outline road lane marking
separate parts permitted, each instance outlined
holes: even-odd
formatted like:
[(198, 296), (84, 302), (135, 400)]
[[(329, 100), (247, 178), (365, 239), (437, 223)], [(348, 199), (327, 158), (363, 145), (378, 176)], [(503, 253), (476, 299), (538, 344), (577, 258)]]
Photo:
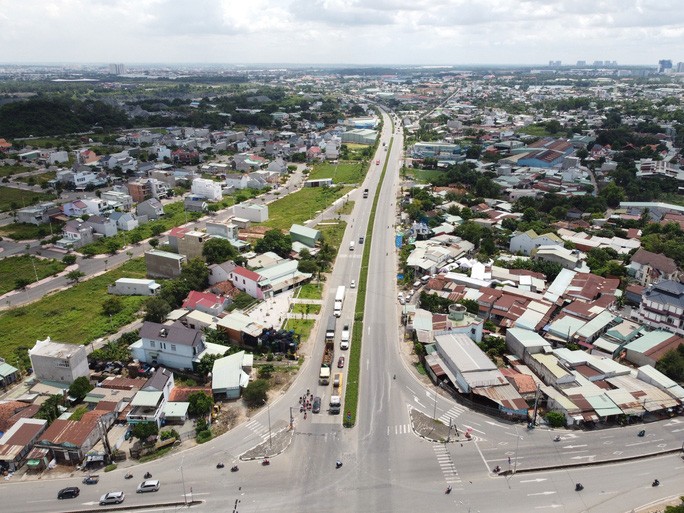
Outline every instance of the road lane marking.
[(527, 494), (528, 498), (530, 496), (538, 496), (542, 495), (542, 496), (546, 495), (550, 495), (558, 493), (555, 491), (546, 491), (544, 492), (543, 492)]
[(535, 478), (537, 479), (525, 480), (521, 480), (520, 483), (524, 483), (535, 482), (535, 483), (544, 481), (548, 480), (545, 478)]
[(464, 424), (464, 427), (470, 430), (475, 431), (484, 435), (485, 434), (486, 434), (485, 432), (471, 427), (471, 426)]

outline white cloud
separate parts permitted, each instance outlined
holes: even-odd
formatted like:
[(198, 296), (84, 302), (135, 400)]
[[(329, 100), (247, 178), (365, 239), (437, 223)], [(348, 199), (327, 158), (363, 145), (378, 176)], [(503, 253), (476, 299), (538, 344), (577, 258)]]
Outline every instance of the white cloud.
[(271, 62), (299, 63), (316, 62), (373, 64), (410, 63), (442, 64), (509, 63), (543, 63), (549, 60), (616, 60), (622, 63), (655, 63), (660, 57), (684, 62), (684, 10), (678, 0), (428, 0), (192, 0), (0, 0), (0, 40), (5, 58), (13, 61), (166, 62)]

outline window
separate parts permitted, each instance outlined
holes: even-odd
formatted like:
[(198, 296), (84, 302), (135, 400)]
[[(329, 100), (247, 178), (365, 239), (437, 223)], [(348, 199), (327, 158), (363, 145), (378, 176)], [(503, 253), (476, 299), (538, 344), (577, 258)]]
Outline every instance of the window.
[(171, 345), (171, 350), (175, 352), (176, 350), (176, 345), (174, 344)]
[(155, 347), (155, 343), (154, 341), (150, 341), (150, 347), (154, 347), (153, 348)]

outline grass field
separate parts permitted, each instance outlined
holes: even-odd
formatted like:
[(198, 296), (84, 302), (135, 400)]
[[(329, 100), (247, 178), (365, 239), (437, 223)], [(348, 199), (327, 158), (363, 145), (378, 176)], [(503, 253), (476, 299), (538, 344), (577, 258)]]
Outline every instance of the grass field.
[(21, 182), (34, 184), (41, 185), (48, 182), (56, 177), (56, 171), (49, 171), (47, 172), (38, 174), (27, 177), (20, 177), (15, 180)]
[(364, 165), (360, 162), (348, 162), (344, 161), (337, 164), (333, 164), (325, 162), (315, 164), (308, 178), (313, 179), (332, 178), (335, 184), (343, 184), (360, 183), (363, 179), (367, 171), (368, 165)]
[(263, 223), (264, 226), (286, 230), (290, 228), (292, 224), (301, 224), (315, 216), (316, 212), (320, 211), (328, 207), (335, 201), (351, 190), (351, 187), (327, 187), (313, 188), (307, 187), (286, 196), (275, 201), (269, 205), (269, 220)]
[(425, 183), (430, 183), (431, 180), (444, 174), (444, 171), (434, 170), (408, 169), (406, 174), (409, 176), (413, 176), (418, 182)]
[(343, 215), (347, 215), (351, 214), (355, 205), (355, 201), (346, 201), (338, 211), (339, 214)]
[(21, 223), (15, 223), (0, 227), (0, 235), (8, 237), (16, 241), (32, 240), (61, 234), (64, 223), (58, 222), (53, 222), (49, 224), (37, 225)]
[(102, 313), (103, 303), (110, 297), (106, 292), (107, 286), (122, 277), (137, 278), (145, 278), (145, 264), (143, 259), (134, 259), (116, 269), (90, 280), (75, 284), (68, 289), (45, 297), (30, 305), (16, 308), (0, 313), (0, 333), (12, 335), (3, 337), (3, 342), (0, 346), (0, 356), (14, 363), (18, 356), (26, 367), (28, 357), (26, 350), (34, 345), (36, 341), (50, 336), (53, 340), (65, 343), (86, 344), (109, 333), (113, 333), (121, 327), (133, 321), (145, 298), (140, 296), (119, 296), (123, 309), (110, 318)]
[(313, 328), (315, 321), (313, 320), (287, 319), (282, 328), (288, 330), (293, 330), (301, 336), (301, 344), (307, 341)]
[(27, 172), (35, 169), (34, 167), (30, 167), (17, 164), (15, 165), (6, 165), (0, 166), (0, 177), (10, 176), (15, 174)]
[(321, 309), (321, 305), (315, 304), (296, 303), (292, 305), (292, 313), (303, 314), (308, 314), (315, 315), (319, 314)]
[(527, 134), (533, 136), (543, 137), (551, 135), (548, 131), (544, 125), (530, 124), (518, 130), (521, 133)]
[(320, 224), (314, 227), (322, 233), (326, 242), (339, 249), (347, 226), (347, 223), (343, 221), (332, 222), (331, 220), (330, 224)]
[(4, 212), (29, 206), (39, 202), (48, 200), (53, 198), (54, 196), (43, 193), (36, 192), (7, 187), (0, 186), (0, 212)]
[(59, 261), (51, 259), (42, 259), (26, 255), (11, 257), (0, 260), (0, 295), (4, 294), (15, 289), (15, 281), (24, 279), (32, 282), (36, 282), (36, 273), (39, 280), (56, 274), (65, 269), (66, 265)]
[(322, 299), (323, 284), (310, 282), (302, 286), (297, 297), (297, 298), (302, 299)]

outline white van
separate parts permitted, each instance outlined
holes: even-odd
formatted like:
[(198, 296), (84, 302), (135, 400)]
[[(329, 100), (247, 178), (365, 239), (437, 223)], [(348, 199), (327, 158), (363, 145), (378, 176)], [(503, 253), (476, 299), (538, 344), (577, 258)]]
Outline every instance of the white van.
[(349, 250), (352, 251), (354, 250), (355, 242), (353, 241), (351, 241), (349, 245)]

